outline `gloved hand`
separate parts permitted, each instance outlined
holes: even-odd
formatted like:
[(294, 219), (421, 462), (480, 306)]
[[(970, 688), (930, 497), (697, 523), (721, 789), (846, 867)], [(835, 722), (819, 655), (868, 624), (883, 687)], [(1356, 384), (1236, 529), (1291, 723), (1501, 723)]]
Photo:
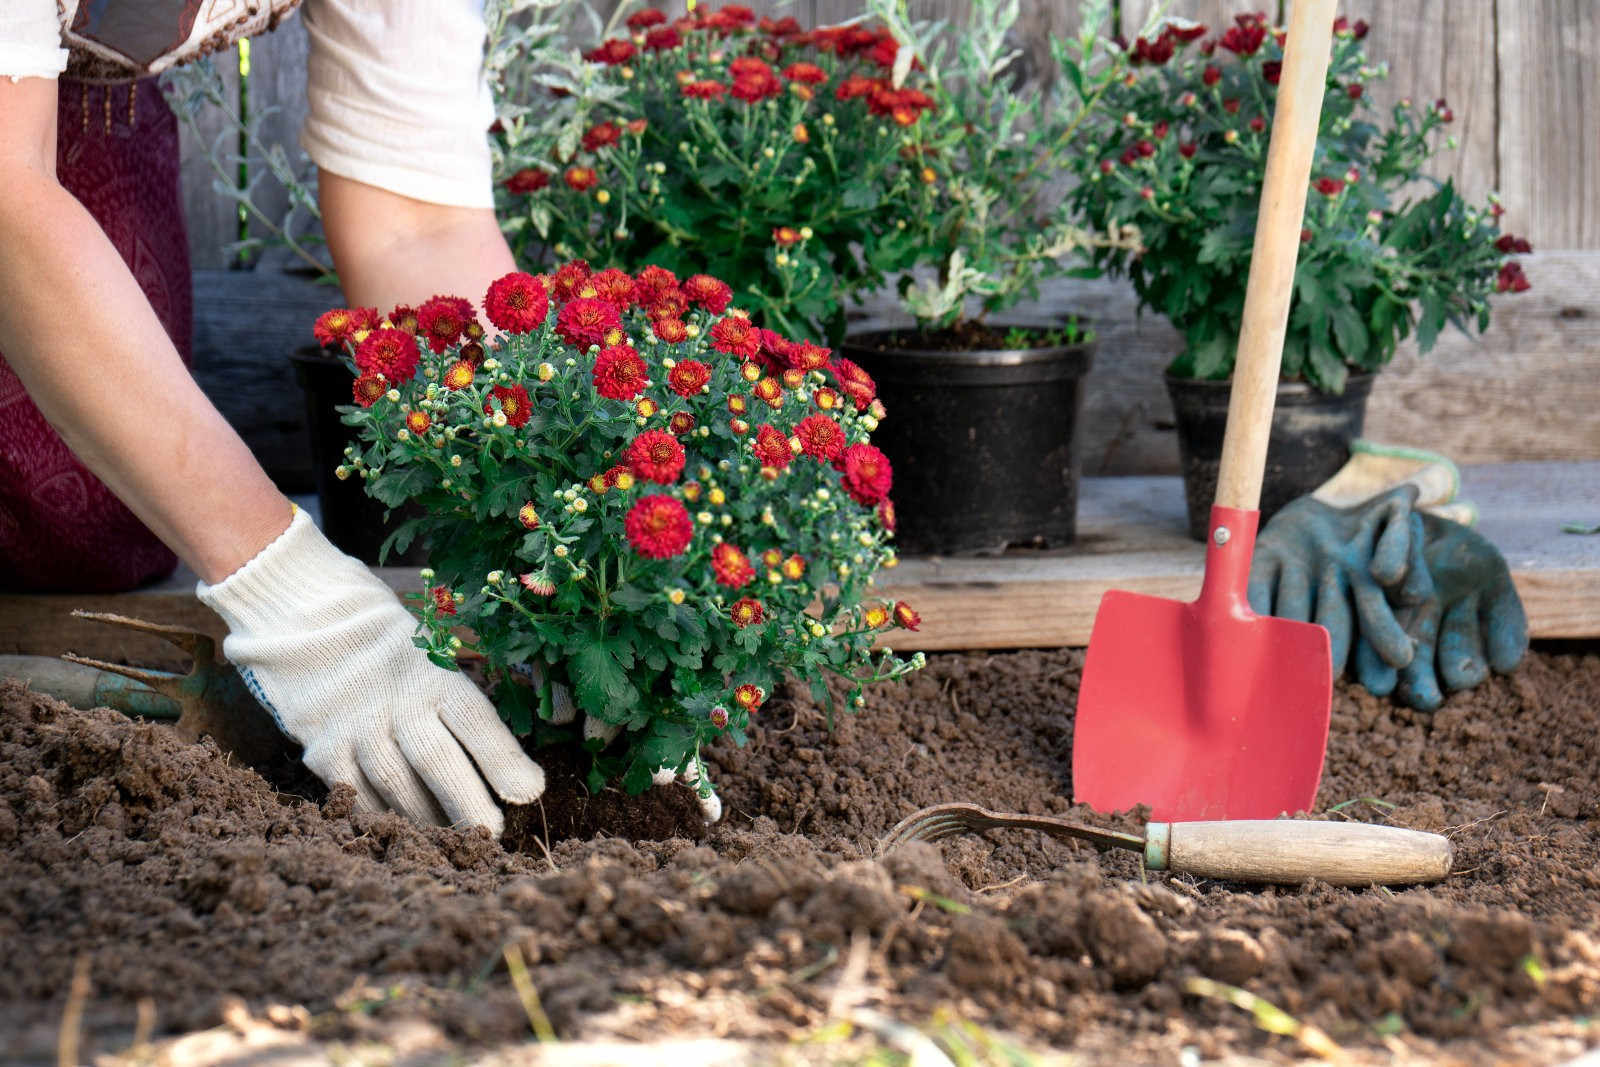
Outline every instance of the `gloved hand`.
[[(697, 767), (693, 762), (680, 774), (670, 767), (658, 769), (653, 776), (652, 784), (658, 787), (678, 780), (695, 791), (704, 821), (709, 824), (719, 821), (722, 813), (722, 802), (708, 782), (702, 785)], [(577, 720), (580, 713), (567, 686), (551, 681), (551, 698), (552, 713), (549, 720), (553, 725), (568, 725)], [(599, 740), (601, 746), (609, 744), (622, 730), (621, 726), (585, 714), (582, 729), (584, 741)], [(511, 667), (512, 675), (537, 689), (545, 684), (545, 672), (536, 664), (519, 664)]]
[(1418, 516), (1424, 535), (1423, 554), (1429, 587), (1412, 582), (1406, 594), (1395, 597), (1396, 618), (1417, 645), (1411, 662), (1397, 670), (1365, 641), (1365, 632), (1356, 644), (1354, 668), (1358, 682), (1380, 697), (1394, 692), (1403, 703), (1421, 710), (1433, 710), (1443, 702), (1444, 693), (1474, 687), (1486, 679), (1490, 670), (1510, 672), (1529, 646), (1527, 618), (1502, 554), (1489, 541), (1467, 526), (1428, 513)]
[(417, 822), (483, 825), (499, 837), (505, 820), (489, 789), (510, 803), (531, 803), (544, 792), (544, 772), (525, 755), (486, 697), (464, 675), (433, 665), (413, 643), (417, 620), (367, 567), (331, 545), (298, 507), (287, 530), (240, 569), (216, 585), (198, 583), (197, 596), (220, 615), (230, 630), (222, 648), (250, 689), (287, 735), (302, 745), (305, 765), (327, 783), (354, 786), (361, 809), (394, 808)]

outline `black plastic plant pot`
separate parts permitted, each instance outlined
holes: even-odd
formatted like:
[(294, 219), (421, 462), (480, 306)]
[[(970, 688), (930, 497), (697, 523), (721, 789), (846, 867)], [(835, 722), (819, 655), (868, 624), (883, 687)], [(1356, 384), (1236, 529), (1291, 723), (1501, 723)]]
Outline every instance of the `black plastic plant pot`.
[[(1277, 391), (1260, 503), (1260, 523), (1264, 523), (1288, 502), (1311, 492), (1338, 471), (1349, 458), (1349, 445), (1362, 434), (1369, 395), (1375, 374), (1350, 375), (1343, 395), (1324, 394), (1304, 382), (1280, 382)], [(1189, 536), (1204, 541), (1215, 495), (1231, 387), (1230, 381), (1203, 381), (1166, 376), (1166, 383), (1174, 410), (1186, 499)]]
[[(337, 406), (352, 404), (352, 374), (342, 361), (319, 347), (309, 346), (295, 350), (289, 357), (305, 396), (310, 449), (321, 516), (321, 530), (336, 547), (366, 563), (377, 564), (380, 547), (401, 517), (397, 514), (392, 522), (385, 522), (385, 505), (367, 495), (359, 478), (338, 479), (333, 471), (344, 461), (344, 450), (354, 439), (354, 429), (343, 424)], [(391, 553), (385, 564), (392, 565), (420, 564), (426, 558), (421, 546), (415, 543), (406, 553)]]
[(894, 330), (851, 334), (840, 348), (843, 356), (862, 366), (872, 377), (888, 414), (872, 438), (892, 462), (897, 548), (905, 555), (997, 553), (1012, 545), (1055, 547), (1073, 542), (1081, 461), (1076, 441), (1084, 378), (1092, 363), (1094, 343), (1026, 349), (953, 351), (927, 350), (898, 345)]

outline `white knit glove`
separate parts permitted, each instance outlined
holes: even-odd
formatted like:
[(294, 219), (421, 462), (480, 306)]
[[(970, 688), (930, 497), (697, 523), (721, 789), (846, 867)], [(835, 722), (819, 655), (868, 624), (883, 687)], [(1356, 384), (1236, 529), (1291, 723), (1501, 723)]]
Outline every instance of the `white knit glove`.
[(528, 758), (487, 699), (466, 676), (434, 665), (412, 642), (417, 620), (370, 570), (329, 543), (302, 509), (295, 508), (290, 527), (249, 562), (217, 585), (198, 584), (197, 596), (224, 619), (230, 632), (222, 648), (249, 688), (288, 736), (302, 745), (305, 765), (327, 783), (353, 785), (362, 809), (394, 808), (417, 822), (482, 825), (499, 837), (505, 820), (484, 782), (509, 803), (529, 803), (541, 796), (546, 782), (542, 770)]

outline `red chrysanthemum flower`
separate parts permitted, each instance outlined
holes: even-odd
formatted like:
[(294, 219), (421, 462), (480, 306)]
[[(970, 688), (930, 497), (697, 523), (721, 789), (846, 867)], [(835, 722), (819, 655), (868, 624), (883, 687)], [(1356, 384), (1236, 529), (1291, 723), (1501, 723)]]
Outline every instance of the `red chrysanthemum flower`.
[(807, 342), (798, 342), (791, 347), (788, 354), (788, 361), (791, 368), (803, 372), (821, 369), (827, 365), (832, 354), (830, 349)]
[(621, 130), (616, 124), (609, 121), (604, 121), (588, 129), (582, 136), (581, 143), (584, 150), (591, 152), (618, 144), (621, 138)]
[(793, 457), (793, 452), (788, 438), (774, 426), (764, 423), (759, 427), (751, 444), (752, 451), (761, 466), (778, 470), (786, 469)]
[(782, 554), (780, 550), (776, 548), (769, 548), (761, 554), (762, 563), (769, 568), (775, 569), (781, 564), (782, 558)]
[(838, 407), (842, 399), (837, 391), (828, 387), (821, 387), (814, 392), (812, 398), (815, 405), (822, 411), (832, 411)]
[(864, 442), (847, 446), (841, 458), (842, 484), (848, 494), (860, 504), (870, 507), (886, 499), (892, 484), (892, 467), (886, 455), (876, 447)]
[(664, 343), (673, 344), (681, 343), (687, 339), (687, 329), (682, 320), (675, 317), (663, 317), (651, 319), (651, 329), (656, 338)]
[(1230, 27), (1222, 36), (1219, 41), (1220, 46), (1244, 57), (1252, 56), (1265, 41), (1267, 30), (1263, 15), (1258, 14), (1242, 14), (1236, 17), (1234, 26)]
[[(363, 340), (368, 333), (381, 325), (380, 317), (376, 308), (372, 307), (359, 307), (350, 310), (352, 318), (352, 332), (351, 339), (357, 342)], [(397, 321), (391, 320), (390, 324), (398, 328), (407, 329), (407, 326)]]
[(813, 414), (801, 420), (795, 427), (795, 435), (800, 441), (802, 453), (812, 456), (821, 461), (830, 462), (840, 457), (845, 447), (845, 436), (843, 430), (835, 420), (825, 414)]
[(592, 289), (594, 296), (611, 303), (620, 309), (626, 309), (634, 303), (637, 297), (637, 292), (634, 280), (628, 273), (616, 268), (608, 268), (593, 275), (587, 280), (586, 289)]
[(532, 502), (528, 501), (520, 508), (517, 514), (518, 521), (524, 528), (531, 531), (540, 527), (540, 519)]
[(1131, 61), (1135, 66), (1147, 63), (1154, 65), (1163, 65), (1173, 57), (1175, 49), (1175, 40), (1170, 31), (1164, 29), (1154, 42), (1149, 41), (1142, 37), (1137, 38), (1131, 52)]
[(894, 605), (893, 612), (896, 626), (911, 631), (918, 631), (921, 621), (920, 616), (904, 601), (899, 601)]
[(646, 430), (634, 438), (626, 452), (627, 465), (637, 476), (663, 485), (673, 483), (681, 473), (686, 461), (686, 454), (682, 445), (671, 433), (660, 430)]
[(741, 415), (747, 412), (748, 408), (748, 398), (740, 394), (731, 394), (727, 399), (726, 405), (730, 414), (735, 415)]
[(756, 103), (779, 96), (783, 93), (783, 83), (769, 68), (763, 72), (741, 75), (734, 80), (730, 93), (734, 98), (749, 103)]
[(368, 374), (380, 374), (391, 383), (402, 383), (410, 380), (415, 374), (420, 362), (420, 352), (413, 335), (397, 329), (378, 329), (370, 332), (355, 350), (354, 361), (361, 371)]
[(654, 51), (662, 51), (677, 48), (682, 42), (681, 36), (676, 28), (669, 26), (654, 30), (647, 34), (644, 43), (645, 48)]
[(695, 416), (688, 412), (676, 412), (669, 419), (669, 430), (674, 434), (681, 437), (691, 432), (696, 426)]
[(878, 80), (859, 75), (852, 75), (841, 82), (835, 91), (835, 98), (841, 101), (846, 101), (868, 95), (881, 84)]
[(632, 346), (618, 344), (604, 349), (597, 358), (593, 372), (594, 385), (600, 395), (611, 399), (628, 400), (638, 395), (645, 387), (648, 377), (648, 368)]
[(630, 41), (619, 39), (609, 39), (597, 47), (583, 54), (585, 60), (614, 66), (625, 63), (637, 54), (637, 47)]
[(546, 188), (549, 183), (549, 173), (537, 168), (523, 168), (512, 174), (504, 183), (507, 190), (515, 195), (528, 195)]
[(436, 295), (417, 308), (419, 331), (426, 339), (431, 351), (436, 354), (441, 354), (460, 339), (467, 323), (473, 319), (472, 305), (465, 298)]
[(732, 290), (730, 286), (715, 278), (705, 274), (696, 274), (684, 281), (681, 287), (681, 292), (684, 297), (713, 314), (720, 315), (726, 310), (732, 299)]
[(377, 308), (335, 308), (324, 312), (316, 321), (313, 328), (314, 335), (319, 344), (326, 346), (338, 345), (354, 339), (356, 334), (363, 329), (370, 330), (377, 325)]
[(591, 167), (575, 165), (567, 169), (563, 174), (563, 179), (569, 187), (576, 191), (583, 192), (595, 186), (599, 180), (597, 171)]
[(643, 268), (636, 277), (634, 282), (640, 304), (652, 309), (663, 301), (671, 299), (681, 299), (682, 295), (678, 279), (672, 271), (655, 265), (650, 265)]
[(714, 546), (711, 559), (712, 567), (717, 583), (730, 588), (740, 588), (755, 578), (755, 570), (746, 554), (728, 542), (720, 542)]
[(830, 366), (840, 390), (852, 399), (857, 411), (865, 410), (872, 402), (876, 394), (875, 384), (870, 376), (858, 365), (847, 359), (841, 357), (834, 360)]
[(471, 362), (464, 360), (457, 360), (448, 367), (442, 377), (442, 381), (447, 389), (456, 390), (467, 388), (472, 384), (475, 378), (475, 368)]
[(1500, 267), (1497, 277), (1496, 286), (1496, 292), (1524, 292), (1531, 288), (1531, 283), (1526, 277), (1519, 261), (1508, 261)]
[(798, 554), (792, 554), (781, 563), (781, 571), (784, 577), (792, 581), (798, 581), (804, 576), (806, 568), (806, 560)]
[(725, 94), (728, 88), (718, 81), (701, 79), (688, 81), (681, 86), (681, 94), (687, 98), (708, 100), (717, 98)]
[(783, 76), (790, 81), (812, 85), (819, 84), (827, 80), (827, 73), (818, 65), (804, 61), (793, 63), (783, 70)]
[(702, 362), (695, 360), (685, 360), (676, 364), (669, 373), (668, 380), (669, 387), (677, 394), (687, 398), (699, 393), (710, 381), (711, 368)]
[(419, 410), (413, 410), (406, 415), (405, 424), (409, 432), (416, 435), (424, 434), (432, 424), (430, 416), (426, 412)]
[(748, 359), (754, 359), (760, 351), (760, 335), (756, 327), (746, 318), (734, 312), (718, 320), (711, 328), (712, 347), (719, 351)]
[(789, 368), (791, 354), (796, 345), (772, 330), (762, 328), (758, 330), (760, 344), (756, 357), (759, 369), (771, 373), (780, 373)]
[(380, 375), (367, 373), (361, 375), (354, 380), (352, 388), (354, 401), (364, 408), (369, 408), (385, 395), (389, 389), (389, 385)]
[(740, 629), (764, 622), (764, 612), (762, 603), (757, 599), (749, 597), (742, 597), (731, 605), (729, 609), (729, 615), (734, 624)]
[(735, 701), (747, 710), (752, 712), (758, 709), (764, 701), (765, 695), (760, 687), (750, 683), (744, 683), (735, 689), (734, 697)]
[(894, 506), (891, 500), (886, 499), (878, 505), (877, 513), (880, 523), (887, 531), (892, 533), (896, 530), (897, 518)]
[(491, 283), (485, 298), (485, 312), (491, 323), (500, 330), (513, 334), (530, 333), (543, 324), (548, 314), (549, 300), (544, 284), (538, 278), (522, 272), (512, 272)]
[(457, 611), (453, 594), (446, 586), (435, 586), (430, 591), (437, 613), (443, 615), (455, 615)]
[(1241, 104), (1241, 100), (1237, 98), (1228, 98), (1223, 100), (1222, 106), (1225, 112), (1229, 114), (1236, 114), (1240, 110)]
[(519, 574), (518, 579), (523, 588), (536, 596), (547, 597), (553, 596), (556, 591), (556, 586), (544, 571)]
[(777, 410), (781, 408), (784, 400), (783, 387), (776, 379), (764, 377), (755, 384), (754, 391), (757, 397), (767, 404), (772, 409)]
[(638, 555), (653, 559), (666, 559), (681, 555), (687, 548), (693, 536), (693, 523), (682, 503), (668, 495), (652, 495), (642, 497), (633, 505), (625, 519), (625, 533)]
[[(387, 323), (393, 327), (409, 334), (416, 334), (420, 328), (417, 318), (417, 313), (415, 309), (407, 305), (402, 304), (395, 307), (387, 316)], [(376, 328), (377, 324), (375, 321), (368, 329)]]
[(1202, 80), (1205, 86), (1214, 86), (1221, 80), (1222, 74), (1221, 69), (1213, 65), (1208, 65), (1203, 69), (1202, 76)]
[(549, 277), (549, 292), (559, 301), (563, 302), (571, 300), (578, 295), (578, 289), (591, 277), (591, 268), (585, 260), (577, 259), (562, 265)]
[(571, 300), (559, 310), (556, 321), (556, 331), (567, 343), (580, 350), (585, 350), (592, 345), (606, 344), (613, 331), (621, 332), (621, 321), (619, 312), (615, 305), (601, 299), (580, 297)]
[(798, 229), (788, 226), (781, 226), (773, 230), (772, 235), (774, 243), (781, 247), (789, 247), (802, 240)]
[(508, 426), (515, 428), (520, 428), (527, 424), (532, 414), (530, 397), (524, 385), (518, 384), (513, 386), (495, 386), (483, 406), (484, 414), (492, 414), (494, 410), (494, 402), (498, 400), (500, 410), (505, 414)]
[(1338, 178), (1324, 177), (1315, 180), (1312, 184), (1316, 190), (1326, 196), (1332, 197), (1337, 195), (1345, 189), (1345, 183)]
[(768, 16), (761, 16), (758, 26), (761, 32), (774, 37), (785, 37), (801, 35), (803, 31), (800, 22), (793, 16), (785, 16), (778, 19), (774, 19)]
[(651, 8), (647, 8), (629, 15), (626, 21), (628, 28), (638, 31), (642, 31), (656, 26), (665, 24), (667, 20), (666, 14), (659, 10)]
[(1186, 159), (1191, 158), (1196, 154), (1197, 146), (1196, 142), (1184, 142), (1179, 145), (1179, 152), (1182, 157)]

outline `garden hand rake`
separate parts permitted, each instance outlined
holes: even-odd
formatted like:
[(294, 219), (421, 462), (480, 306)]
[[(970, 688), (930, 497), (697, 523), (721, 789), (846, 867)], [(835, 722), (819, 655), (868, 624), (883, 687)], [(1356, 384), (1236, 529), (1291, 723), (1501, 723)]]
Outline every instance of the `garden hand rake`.
[(1441, 880), (1449, 873), (1453, 849), (1447, 837), (1413, 830), (1369, 824), (1286, 820), (1253, 820), (1190, 822), (1149, 822), (1143, 835), (1105, 830), (1054, 816), (998, 813), (967, 803), (948, 803), (925, 808), (900, 821), (878, 845), (881, 855), (912, 841), (933, 841), (1000, 828), (1032, 829), (1060, 838), (1088, 841), (1102, 848), (1121, 848), (1143, 853), (1145, 868), (1233, 881), (1296, 885), (1313, 880), (1335, 885), (1408, 884)]

